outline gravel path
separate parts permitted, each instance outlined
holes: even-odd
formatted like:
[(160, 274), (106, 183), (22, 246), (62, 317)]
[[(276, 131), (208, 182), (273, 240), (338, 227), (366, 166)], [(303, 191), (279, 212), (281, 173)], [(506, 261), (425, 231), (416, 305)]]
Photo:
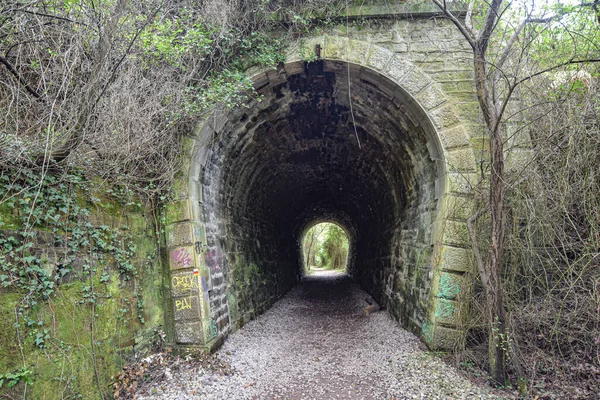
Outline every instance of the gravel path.
[(144, 399), (372, 399), (469, 399), (492, 398), (484, 388), (479, 388), (460, 376), (454, 369), (435, 357), (423, 351), (424, 347), (417, 337), (401, 328), (386, 312), (377, 312), (368, 316), (363, 313), (368, 295), (346, 276), (329, 272), (322, 272), (306, 278), (286, 296), (260, 317), (229, 337), (217, 355), (234, 369), (234, 374), (224, 376), (201, 369), (168, 375), (168, 380), (157, 384), (149, 391), (153, 395), (137, 397)]

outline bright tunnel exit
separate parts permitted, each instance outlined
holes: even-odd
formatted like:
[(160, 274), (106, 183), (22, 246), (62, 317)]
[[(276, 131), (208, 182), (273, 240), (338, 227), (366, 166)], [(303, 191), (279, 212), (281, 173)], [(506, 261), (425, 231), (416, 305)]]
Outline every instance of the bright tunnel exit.
[(348, 262), (349, 248), (350, 243), (348, 235), (344, 229), (336, 223), (328, 222), (323, 222), (315, 224), (305, 232), (302, 238), (302, 250), (304, 273), (311, 274), (317, 271), (332, 270), (342, 272), (346, 272)]

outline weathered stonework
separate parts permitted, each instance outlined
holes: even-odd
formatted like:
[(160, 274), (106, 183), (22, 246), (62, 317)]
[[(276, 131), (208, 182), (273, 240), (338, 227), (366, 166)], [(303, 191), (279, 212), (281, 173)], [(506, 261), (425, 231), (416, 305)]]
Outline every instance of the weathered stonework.
[(469, 292), (468, 281), (473, 269), (466, 219), (476, 210), (472, 194), (481, 179), (473, 143), (481, 137), (470, 57), (465, 56), (468, 46), (448, 20), (429, 18), (436, 13), (419, 2), (425, 9), (408, 13), (403, 7), (397, 13), (411, 18), (369, 21), (361, 27), (333, 27), (322, 36), (302, 38), (288, 47), (286, 62), (276, 70), (248, 72), (263, 100), (249, 102), (248, 107), (228, 112), (216, 111), (197, 129), (195, 150), (186, 150), (191, 163), (188, 174), (181, 179), (188, 187), (186, 200), (172, 204), (167, 235), (170, 258), (180, 249), (195, 251), (189, 266), (179, 258), (170, 261), (173, 277), (198, 270), (198, 284), (188, 293), (175, 288), (172, 292), (176, 331), (179, 343), (206, 345), (215, 342), (259, 314), (290, 289), (301, 276), (299, 237), (313, 222), (327, 220), (339, 222), (350, 233), (351, 251), (348, 272), (405, 326), (421, 334), (430, 347), (451, 349), (465, 342), (461, 320)]

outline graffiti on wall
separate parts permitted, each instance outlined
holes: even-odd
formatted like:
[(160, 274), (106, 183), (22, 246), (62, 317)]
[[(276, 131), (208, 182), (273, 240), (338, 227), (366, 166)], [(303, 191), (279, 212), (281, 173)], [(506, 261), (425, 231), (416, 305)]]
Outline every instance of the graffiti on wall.
[(188, 291), (193, 291), (194, 289), (198, 289), (198, 285), (197, 280), (193, 275), (177, 275), (172, 277), (171, 283), (173, 288), (183, 292)]
[(228, 291), (227, 296), (227, 303), (229, 312), (230, 320), (232, 324), (232, 325), (237, 321), (238, 317), (238, 313), (237, 300), (233, 292), (232, 291)]
[(214, 272), (221, 271), (222, 261), (223, 261), (221, 253), (215, 250), (207, 250), (204, 255), (206, 264), (209, 269)]
[(192, 266), (192, 257), (188, 251), (188, 249), (184, 247), (180, 247), (171, 251), (170, 256), (172, 264), (177, 268), (186, 268)]
[(206, 319), (204, 320), (203, 321), (203, 328), (204, 326), (205, 335), (209, 340), (215, 338), (218, 334), (218, 329), (216, 321), (213, 319)]
[(181, 311), (185, 310), (192, 309), (192, 296), (188, 296), (188, 297), (175, 300), (175, 305), (176, 311)]
[(201, 278), (202, 288), (206, 301), (209, 302), (209, 290), (207, 282), (208, 281), (204, 278), (206, 277), (203, 277)]

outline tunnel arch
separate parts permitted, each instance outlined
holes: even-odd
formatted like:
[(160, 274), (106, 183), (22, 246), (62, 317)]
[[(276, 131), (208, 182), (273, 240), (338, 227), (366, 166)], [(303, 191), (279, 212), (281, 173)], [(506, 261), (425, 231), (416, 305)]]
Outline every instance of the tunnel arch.
[[(300, 277), (297, 260), (289, 258), (299, 233), (309, 221), (320, 219), (340, 220), (353, 231), (356, 248), (349, 273), (406, 327), (421, 333), (424, 340), (433, 348), (449, 348), (461, 343), (464, 333), (461, 328), (465, 284), (472, 262), (466, 235), (465, 211), (472, 203), (470, 191), (476, 164), (469, 137), (441, 87), (415, 65), (384, 48), (370, 43), (331, 37), (306, 38), (293, 56), (277, 70), (260, 71), (251, 76), (256, 89), (263, 97), (229, 113), (215, 109), (186, 145), (190, 156), (189, 173), (180, 180), (180, 200), (172, 203), (167, 236), (170, 257), (174, 328), (179, 343), (208, 345), (263, 311), (292, 287)], [(311, 63), (301, 59), (312, 45), (321, 47), (321, 58)], [(190, 255), (190, 262), (183, 265), (172, 262), (181, 251)], [(179, 311), (176, 302), (188, 297), (190, 307)], [(187, 287), (176, 287), (189, 278)]]

